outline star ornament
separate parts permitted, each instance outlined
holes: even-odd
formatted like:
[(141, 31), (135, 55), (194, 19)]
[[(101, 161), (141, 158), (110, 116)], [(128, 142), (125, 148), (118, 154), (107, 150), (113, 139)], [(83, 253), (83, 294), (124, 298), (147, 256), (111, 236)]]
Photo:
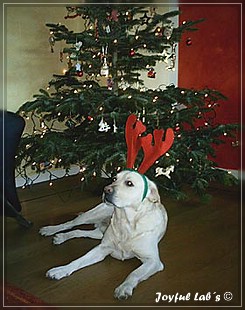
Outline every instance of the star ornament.
[(145, 13), (141, 18), (140, 16), (141, 24), (141, 25), (145, 25), (146, 24), (147, 26), (150, 20), (152, 18), (148, 16), (146, 12)]

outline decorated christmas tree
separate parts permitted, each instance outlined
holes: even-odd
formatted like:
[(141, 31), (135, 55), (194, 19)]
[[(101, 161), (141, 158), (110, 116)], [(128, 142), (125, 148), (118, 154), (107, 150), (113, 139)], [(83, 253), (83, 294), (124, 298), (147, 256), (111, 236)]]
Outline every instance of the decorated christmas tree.
[[(46, 89), (41, 89), (34, 99), (23, 104), (18, 112), (32, 123), (33, 129), (31, 133), (23, 135), (17, 160), (18, 171), (26, 180), (26, 186), (34, 181), (28, 177), (27, 168), (29, 166), (38, 173), (45, 171), (51, 171), (55, 168), (65, 168), (68, 175), (72, 165), (78, 165), (82, 182), (88, 182), (95, 177), (99, 178), (103, 174), (109, 177), (125, 167), (126, 157), (125, 126), (128, 116), (133, 113), (146, 125), (148, 134), (158, 128), (174, 130), (174, 142), (170, 150), (153, 165), (147, 174), (161, 189), (177, 198), (185, 197), (183, 189), (186, 185), (191, 186), (198, 194), (203, 195), (211, 181), (217, 180), (228, 185), (236, 183), (236, 179), (227, 171), (219, 169), (213, 159), (215, 157), (214, 144), (224, 143), (224, 136), (231, 135), (237, 124), (217, 124), (215, 118), (217, 108), (227, 98), (218, 91), (211, 89), (186, 89), (173, 85), (159, 85), (152, 90), (144, 86), (144, 78), (154, 79), (157, 74), (155, 67), (158, 62), (166, 67), (166, 72), (175, 70), (176, 47), (183, 33), (196, 30), (196, 25), (203, 20), (185, 22), (176, 26), (172, 20), (181, 13), (175, 10), (161, 15), (155, 7), (138, 7), (127, 5), (103, 5), (97, 6), (81, 5), (77, 7), (67, 7), (67, 14), (64, 18), (78, 18), (84, 25), (84, 30), (77, 33), (60, 24), (46, 24), (50, 31), (49, 43), (52, 53), (55, 49), (57, 40), (65, 42), (66, 46), (60, 53), (60, 61), (67, 61), (67, 69), (62, 75), (54, 74)], [(142, 154), (135, 166), (137, 170)]]

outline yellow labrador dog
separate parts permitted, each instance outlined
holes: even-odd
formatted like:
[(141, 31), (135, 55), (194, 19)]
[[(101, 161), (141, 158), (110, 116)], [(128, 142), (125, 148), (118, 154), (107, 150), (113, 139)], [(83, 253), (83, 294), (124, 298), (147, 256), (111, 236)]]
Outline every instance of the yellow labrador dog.
[[(79, 215), (73, 220), (59, 225), (51, 226), (47, 226), (40, 229), (41, 235), (48, 236), (55, 234), (53, 239), (53, 244), (59, 244), (71, 238), (86, 237), (101, 239), (101, 243), (83, 256), (73, 261), (66, 265), (53, 268), (47, 271), (46, 277), (59, 280), (70, 275), (75, 271), (103, 260), (108, 255), (120, 260), (128, 259), (136, 257), (142, 262), (142, 265), (128, 275), (121, 285), (115, 289), (114, 296), (119, 299), (125, 299), (132, 295), (134, 289), (141, 281), (145, 280), (157, 272), (163, 270), (164, 266), (159, 257), (158, 243), (164, 235), (166, 231), (168, 218), (167, 213), (161, 202), (156, 185), (145, 176), (135, 171), (129, 170), (122, 170), (113, 180), (112, 184), (104, 188), (103, 199), (103, 203), (88, 211)], [(95, 230), (75, 230), (68, 232), (56, 234), (58, 232), (70, 229), (78, 225), (95, 223)]]

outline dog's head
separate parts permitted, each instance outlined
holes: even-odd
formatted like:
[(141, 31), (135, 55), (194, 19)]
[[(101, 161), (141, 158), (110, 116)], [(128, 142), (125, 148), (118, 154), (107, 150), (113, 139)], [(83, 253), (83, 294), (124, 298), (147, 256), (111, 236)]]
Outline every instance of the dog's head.
[(112, 183), (104, 188), (104, 192), (103, 197), (105, 202), (113, 205), (116, 207), (121, 208), (140, 205), (143, 201), (147, 200), (153, 203), (160, 202), (160, 197), (156, 185), (145, 176), (140, 174), (136, 171), (124, 170), (116, 175)]

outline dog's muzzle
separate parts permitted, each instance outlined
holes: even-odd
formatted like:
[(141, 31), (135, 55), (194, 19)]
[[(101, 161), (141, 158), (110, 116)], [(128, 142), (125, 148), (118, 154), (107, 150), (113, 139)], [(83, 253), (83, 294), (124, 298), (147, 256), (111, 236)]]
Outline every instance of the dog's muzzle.
[(112, 186), (110, 185), (106, 186), (105, 185), (104, 192), (104, 198), (105, 202), (107, 202), (114, 205), (113, 201), (113, 197), (114, 191)]

